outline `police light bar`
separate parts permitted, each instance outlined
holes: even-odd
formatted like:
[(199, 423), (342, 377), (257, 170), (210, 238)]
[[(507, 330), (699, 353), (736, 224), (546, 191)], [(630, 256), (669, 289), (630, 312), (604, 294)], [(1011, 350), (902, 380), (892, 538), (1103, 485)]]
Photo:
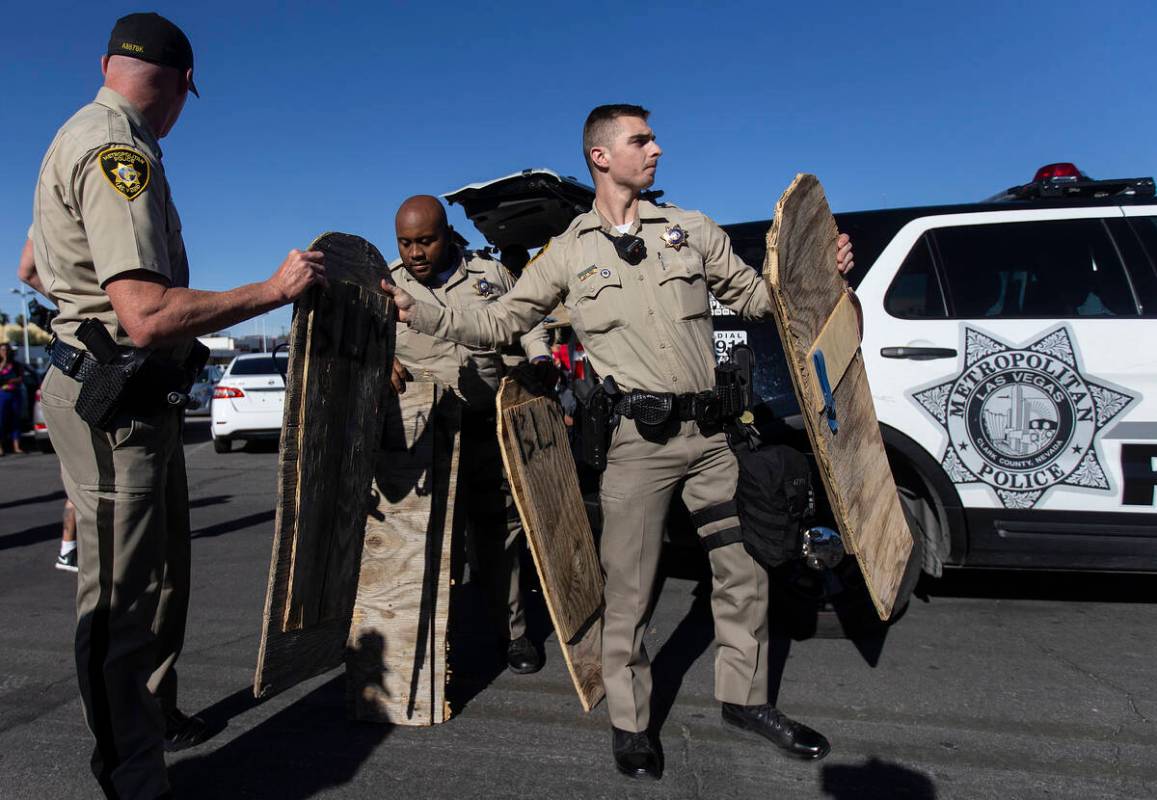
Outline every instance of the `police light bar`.
[(988, 202), (1004, 202), (1018, 200), (1088, 199), (1098, 199), (1122, 196), (1151, 197), (1155, 195), (1153, 178), (1149, 177), (1093, 180), (1071, 162), (1058, 162), (1043, 166), (1037, 170), (1032, 182), (1012, 187), (988, 199)]
[(1072, 182), (1079, 180), (1087, 181), (1092, 180), (1079, 170), (1075, 164), (1068, 162), (1060, 162), (1042, 166), (1037, 170), (1032, 182), (1037, 183), (1045, 181), (1058, 181), (1062, 180)]

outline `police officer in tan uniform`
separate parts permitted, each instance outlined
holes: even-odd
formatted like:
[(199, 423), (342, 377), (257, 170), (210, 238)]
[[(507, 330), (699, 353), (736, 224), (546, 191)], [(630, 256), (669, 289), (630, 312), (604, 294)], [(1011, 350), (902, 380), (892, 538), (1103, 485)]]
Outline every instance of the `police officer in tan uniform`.
[[(53, 324), (52, 366), (42, 385), (42, 403), (52, 442), (60, 457), (66, 492), (76, 507), (78, 547), (76, 660), (86, 720), (96, 740), (91, 767), (107, 797), (149, 799), (170, 796), (163, 753), (200, 743), (208, 734), (204, 722), (178, 711), (176, 662), (183, 644), (190, 578), (188, 498), (181, 435), (180, 387), (167, 381), (180, 369), (197, 336), (224, 328), (291, 301), (324, 277), (322, 253), (292, 251), (270, 279), (221, 293), (188, 289), (189, 267), (159, 142), (175, 125), (190, 90), (195, 94), (192, 47), (177, 25), (155, 14), (133, 14), (117, 20), (103, 61), (104, 88), (59, 129), (42, 162), (34, 197), (32, 240), (36, 276), (61, 309)], [(119, 356), (149, 356), (140, 381), (116, 404), (109, 424), (88, 424), (76, 410), (84, 383), (103, 373), (77, 332), (90, 319), (88, 329), (105, 331)]]
[[(584, 125), (583, 149), (597, 189), (593, 210), (579, 217), (535, 257), (513, 290), (497, 302), (481, 309), (446, 308), (388, 286), (411, 329), (478, 346), (493, 347), (530, 328), (563, 301), (591, 365), (601, 377), (613, 377), (623, 393), (617, 407), (625, 417), (613, 432), (600, 491), (603, 519), (601, 559), (606, 578), (602, 672), (613, 730), (613, 752), (618, 770), (632, 777), (660, 777), (662, 767), (655, 743), (648, 732), (651, 676), (643, 639), (652, 610), (651, 601), (669, 502), (680, 490), (708, 554), (713, 574), (712, 608), (716, 629), (715, 690), (726, 723), (760, 734), (792, 756), (822, 758), (830, 746), (821, 734), (787, 717), (768, 703), (768, 576), (740, 544), (734, 499), (738, 465), (711, 411), (715, 364), (709, 294), (745, 318), (770, 318), (773, 309), (762, 277), (734, 255), (728, 236), (705, 215), (641, 200), (638, 194), (653, 184), (660, 150), (642, 107), (624, 105), (595, 108)], [(656, 428), (632, 412), (666, 394), (672, 398), (671, 416)], [(840, 270), (851, 269), (851, 245), (845, 235), (836, 244)]]
[[(540, 324), (520, 339), (521, 348), (471, 347), (398, 326), (393, 384), (396, 390), (404, 390), (405, 373), (421, 381), (435, 381), (454, 390), (464, 402), (460, 462), (469, 467), (460, 474), (458, 503), (467, 518), (468, 543), (498, 626), (505, 631), (503, 646), (508, 669), (521, 675), (536, 672), (542, 665), (542, 656), (527, 636), (519, 567), (525, 541), (496, 440), (496, 391), (508, 367), (527, 360), (545, 366), (552, 364), (547, 333)], [(441, 306), (465, 309), (483, 308), (494, 303), (514, 287), (514, 279), (504, 266), (484, 253), (469, 252), (454, 243), (443, 205), (433, 196), (420, 195), (407, 199), (396, 213), (395, 230), (402, 263), (391, 271), (395, 282), (409, 293)]]

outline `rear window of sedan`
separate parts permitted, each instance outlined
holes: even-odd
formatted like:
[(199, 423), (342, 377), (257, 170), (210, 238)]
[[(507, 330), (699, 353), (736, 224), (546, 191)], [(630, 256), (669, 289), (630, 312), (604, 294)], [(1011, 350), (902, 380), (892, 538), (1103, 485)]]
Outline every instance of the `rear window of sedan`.
[(234, 376), (257, 375), (283, 375), (286, 370), (288, 359), (287, 355), (277, 354), (275, 363), (274, 356), (249, 358), (236, 360), (230, 368), (229, 374)]

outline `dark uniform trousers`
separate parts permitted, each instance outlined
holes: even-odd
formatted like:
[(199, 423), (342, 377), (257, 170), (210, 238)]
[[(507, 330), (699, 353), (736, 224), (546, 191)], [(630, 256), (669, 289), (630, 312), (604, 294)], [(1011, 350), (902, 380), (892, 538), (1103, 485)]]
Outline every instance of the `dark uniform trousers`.
[(187, 486), (181, 436), (181, 412), (173, 410), (156, 416), (124, 419), (109, 433), (88, 426), (73, 410), (80, 385), (53, 367), (42, 385), (42, 404), (52, 443), (59, 455), (67, 494), (76, 507), (78, 551), (78, 621), (75, 641), (78, 677), (87, 723), (97, 741), (91, 766), (107, 795), (122, 798), (155, 798), (169, 789), (163, 755), (164, 712), (176, 707), (177, 677), (174, 666), (183, 644), (190, 583), (190, 539)]
[[(739, 468), (723, 434), (703, 435), (695, 422), (684, 422), (671, 438), (662, 444), (643, 439), (632, 421), (623, 419), (614, 432), (600, 489), (603, 523), (599, 553), (606, 578), (603, 640), (603, 678), (612, 725), (631, 732), (645, 731), (650, 723), (651, 669), (643, 639), (651, 617), (654, 586), (670, 503), (674, 492), (681, 488), (683, 501), (694, 515), (733, 502)], [(768, 626), (769, 583), (766, 571), (753, 560), (740, 542), (708, 550), (713, 579), (711, 604), (715, 627), (715, 696), (719, 701), (748, 705), (767, 702)], [(700, 539), (739, 526), (734, 513), (703, 524), (698, 530)]]
[(465, 516), (467, 553), (472, 577), (478, 575), (486, 594), (490, 613), (498, 630), (505, 630), (512, 641), (526, 633), (525, 615), (520, 584), (521, 577), (520, 560), (524, 532), (510, 490), (497, 440), (495, 415), (464, 410), (462, 420), (456, 517)]

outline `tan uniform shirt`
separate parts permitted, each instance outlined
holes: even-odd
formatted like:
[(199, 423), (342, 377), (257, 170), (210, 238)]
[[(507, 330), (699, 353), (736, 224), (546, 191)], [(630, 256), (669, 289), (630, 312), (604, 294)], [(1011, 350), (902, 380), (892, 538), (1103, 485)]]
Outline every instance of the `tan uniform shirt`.
[(52, 329), (64, 343), (80, 347), (74, 331), (82, 321), (93, 316), (105, 324), (111, 335), (122, 345), (132, 344), (117, 320), (104, 286), (112, 278), (128, 271), (143, 270), (161, 275), (173, 286), (188, 287), (189, 268), (181, 232), (181, 225), (161, 163), (162, 150), (141, 113), (126, 99), (109, 88), (101, 88), (93, 103), (86, 105), (60, 128), (42, 162), (34, 199), (32, 237), (38, 274), (49, 294), (57, 300), (61, 314), (54, 319)]
[[(399, 325), (397, 331), (396, 356), (417, 380), (433, 380), (455, 389), (468, 404), (483, 409), (493, 407), (496, 390), (506, 370), (502, 348), (497, 344), (466, 346)], [(431, 288), (418, 281), (401, 265), (392, 270), (394, 281), (412, 295), (437, 307), (470, 310), (487, 308), (494, 305), (515, 286), (514, 277), (498, 261), (476, 253), (463, 253), (457, 270), (442, 287)], [(550, 357), (548, 334), (540, 323), (520, 339), (525, 358)]]
[[(643, 238), (648, 255), (635, 267), (620, 259), (607, 235), (618, 235), (595, 209), (575, 219), (565, 232), (554, 238), (526, 268), (514, 289), (498, 301), (476, 311), (433, 305), (419, 293), (410, 326), (415, 330), (477, 346), (495, 346), (530, 328), (562, 302), (569, 311), (572, 324), (584, 346), (588, 360), (599, 376), (613, 376), (622, 389), (682, 393), (703, 391), (713, 387), (715, 363), (709, 293), (744, 318), (769, 318), (773, 310), (763, 278), (734, 254), (728, 235), (704, 214), (639, 201), (638, 218), (627, 232)], [(666, 231), (685, 233), (686, 243), (676, 249), (663, 238)]]

